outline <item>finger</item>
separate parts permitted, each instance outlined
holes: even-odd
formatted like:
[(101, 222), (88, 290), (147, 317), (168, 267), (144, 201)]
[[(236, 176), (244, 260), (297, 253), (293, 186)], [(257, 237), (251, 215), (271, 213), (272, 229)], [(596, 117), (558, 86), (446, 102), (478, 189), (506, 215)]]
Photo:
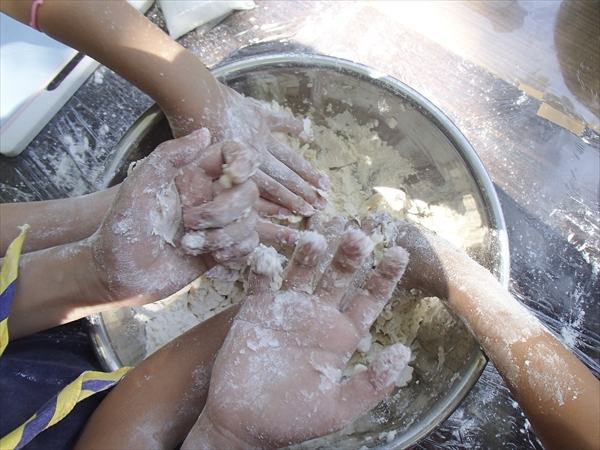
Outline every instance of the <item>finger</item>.
[(235, 261), (246, 261), (248, 257), (259, 244), (259, 234), (254, 231), (246, 238), (230, 247), (218, 250), (212, 253), (215, 260), (221, 263)]
[(324, 235), (330, 243), (332, 239), (337, 239), (336, 247), (346, 227), (346, 220), (341, 216), (334, 216), (324, 223), (325, 218), (322, 212), (316, 211), (314, 215), (307, 219), (306, 226), (309, 231), (314, 231)]
[(299, 196), (312, 206), (318, 209), (324, 209), (326, 206), (326, 200), (317, 193), (316, 189), (307, 182), (293, 170), (291, 169), (269, 153), (264, 153), (261, 166), (261, 170), (278, 182), (283, 186), (295, 194)]
[(293, 150), (287, 145), (275, 138), (269, 140), (268, 148), (270, 153), (276, 158), (291, 169), (304, 180), (317, 189), (326, 192), (330, 190), (331, 186), (330, 182), (325, 174), (314, 168), (300, 155)]
[(373, 254), (371, 253), (365, 257), (359, 268), (357, 269), (349, 283), (343, 298), (340, 303), (340, 311), (344, 312), (348, 305), (357, 294), (367, 279), (370, 272), (371, 272), (373, 265)]
[(315, 209), (303, 199), (286, 188), (281, 184), (260, 169), (252, 178), (259, 190), (261, 197), (266, 200), (280, 205), (289, 209), (295, 213), (307, 217), (315, 214)]
[[(348, 287), (340, 304), (340, 311), (344, 311), (349, 303), (356, 295), (367, 279), (370, 272), (373, 266), (373, 254), (371, 253), (365, 258), (360, 266), (355, 273)], [(356, 220), (351, 219), (346, 224), (346, 229), (359, 229), (369, 236), (375, 246), (377, 244), (373, 239), (372, 233), (376, 222), (366, 217), (360, 225)]]
[(280, 257), (272, 247), (267, 247), (263, 245), (259, 245), (253, 252), (250, 257), (250, 272), (248, 280), (248, 284), (247, 295), (256, 295), (271, 292), (270, 284), (272, 279), (276, 276), (280, 274), (282, 270)]
[(234, 222), (222, 228), (215, 228), (198, 231), (192, 231), (185, 234), (181, 241), (181, 245), (185, 252), (192, 255), (197, 255), (215, 252), (218, 250), (230, 247), (247, 238), (255, 231), (257, 216), (255, 212), (251, 210), (250, 214), (243, 219)]
[(213, 197), (212, 179), (200, 168), (193, 165), (188, 165), (182, 171), (181, 169), (175, 179), (176, 186), (184, 209), (191, 208), (204, 203)]
[(153, 157), (153, 155), (160, 158), (164, 157), (163, 152), (167, 155), (169, 163), (175, 168), (181, 168), (195, 160), (210, 144), (210, 133), (207, 128), (202, 128), (183, 137), (165, 142), (159, 145), (155, 151), (149, 156)]
[[(235, 281), (239, 279), (240, 275), (240, 271), (231, 267), (221, 264), (214, 262), (212, 267), (201, 276), (217, 280), (228, 281)], [(206, 259), (208, 255), (206, 255), (202, 258)]]
[(313, 215), (308, 218), (306, 222), (307, 230), (314, 231), (324, 234), (323, 229), (324, 231), (323, 218), (324, 220), (323, 212), (317, 211)]
[(378, 404), (392, 392), (396, 381), (409, 362), (411, 355), (410, 349), (399, 343), (386, 348), (376, 357), (367, 370), (353, 376), (341, 386), (340, 395), (336, 411), (345, 419), (351, 421), (366, 411), (370, 410)]
[(195, 170), (200, 170), (206, 174), (212, 180), (217, 179), (222, 173), (222, 167), (225, 162), (223, 151), (223, 146), (232, 141), (221, 141), (208, 147), (191, 163), (190, 163), (186, 169)]
[(206, 148), (185, 168), (190, 172), (201, 171), (209, 178), (213, 180), (219, 178), (225, 188), (229, 188), (233, 184), (239, 184), (245, 181), (255, 173), (259, 166), (260, 160), (257, 156), (256, 151), (234, 141), (221, 141)]
[(377, 228), (381, 223), (381, 220), (376, 217), (377, 216), (372, 215), (368, 215), (363, 218), (361, 225), (361, 229), (368, 235), (371, 235)]
[(235, 185), (229, 189), (223, 190), (220, 194), (216, 195), (212, 201), (196, 206), (185, 208), (183, 214), (183, 221), (185, 226), (190, 229), (197, 230), (222, 227), (242, 217), (250, 211), (254, 203), (259, 197), (259, 191), (255, 184), (251, 181), (247, 181), (239, 185)]
[(179, 169), (196, 159), (206, 147), (206, 133), (210, 136), (207, 129), (201, 129), (186, 137), (161, 143), (149, 156), (142, 160), (135, 162), (130, 166), (126, 186), (133, 180), (140, 178), (144, 180), (145, 192), (146, 196), (157, 194), (154, 190), (158, 186), (162, 186), (166, 181), (170, 182), (174, 179)]
[(239, 184), (245, 181), (257, 172), (260, 163), (260, 159), (254, 150), (233, 141), (229, 141), (222, 144), (222, 152), (225, 162), (222, 168), (223, 174), (220, 178), (220, 182), (226, 187), (230, 187), (233, 184)]
[(345, 232), (332, 260), (329, 266), (321, 278), (314, 293), (325, 302), (339, 307), (341, 301), (355, 273), (362, 263), (365, 258), (373, 249), (373, 245), (371, 241), (362, 231), (354, 229), (350, 229)]
[(263, 108), (263, 115), (271, 132), (286, 132), (295, 135), (299, 135), (303, 131), (304, 127), (302, 122), (291, 115)]
[(369, 214), (362, 220), (361, 229), (367, 234), (371, 235), (371, 238), (375, 240), (377, 244), (381, 243), (383, 248), (388, 248), (395, 245), (395, 241), (398, 234), (398, 225), (397, 227), (398, 220), (386, 215), (377, 215)]
[(184, 167), (176, 177), (176, 182), (184, 208), (200, 205), (213, 198), (213, 180), (217, 179), (221, 175), (223, 171), (222, 167), (225, 163), (223, 155), (223, 145), (226, 144), (221, 142), (206, 148), (197, 158), (189, 164)]
[(298, 290), (311, 293), (313, 289), (313, 281), (316, 274), (316, 267), (319, 259), (325, 252), (327, 248), (327, 241), (324, 236), (315, 232), (310, 231), (302, 233), (285, 273), (281, 288), (283, 290)]
[(260, 216), (265, 217), (277, 218), (282, 219), (292, 216), (294, 214), (289, 209), (275, 203), (267, 200), (263, 198), (259, 198), (254, 204), (254, 208)]
[(409, 255), (407, 251), (400, 247), (394, 246), (385, 250), (383, 257), (365, 284), (361, 294), (357, 295), (349, 304), (345, 312), (355, 325), (358, 334), (362, 336), (367, 331), (378, 316), (391, 296), (398, 282), (402, 276), (408, 263)]
[(261, 242), (275, 243), (288, 245), (292, 246), (296, 244), (299, 236), (299, 231), (294, 229), (259, 219), (257, 223), (257, 229)]
[[(353, 218), (349, 218), (345, 225), (345, 229), (362, 229), (357, 219)], [(369, 234), (364, 229), (365, 234)]]
[(340, 216), (334, 216), (330, 221), (323, 225), (323, 215), (319, 212), (308, 219), (308, 229), (311, 230), (316, 231), (325, 236), (325, 237), (328, 242), (328, 248), (324, 256), (319, 260), (317, 270), (319, 274), (323, 274), (331, 262), (343, 235), (345, 225), (346, 221)]

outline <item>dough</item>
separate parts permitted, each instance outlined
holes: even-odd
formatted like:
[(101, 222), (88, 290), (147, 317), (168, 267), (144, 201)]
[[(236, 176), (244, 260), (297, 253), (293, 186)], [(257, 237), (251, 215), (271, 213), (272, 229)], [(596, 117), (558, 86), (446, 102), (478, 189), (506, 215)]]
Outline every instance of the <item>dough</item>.
[[(377, 215), (382, 221), (371, 240), (376, 245), (375, 260), (379, 260), (383, 249), (393, 241), (395, 234), (394, 222), (398, 219), (420, 223), (463, 249), (476, 249), (482, 245), (486, 233), (473, 197), (467, 192), (452, 203), (430, 202), (427, 197), (412, 198), (404, 187), (406, 181), (417, 171), (401, 152), (381, 139), (377, 131), (378, 120), (359, 125), (348, 110), (328, 117), (321, 126), (310, 121), (310, 117), (304, 120), (303, 140), (283, 133), (277, 136), (329, 177), (332, 186), (324, 216), (328, 218), (338, 215), (361, 223), (367, 215)], [(396, 383), (400, 390), (415, 388), (408, 395), (418, 410), (419, 402), (427, 402), (429, 394), (418, 394), (428, 381), (442, 373), (445, 380), (453, 381), (473, 346), (472, 337), (437, 298), (423, 298), (418, 291), (397, 294), (388, 303), (367, 336), (363, 338), (344, 371), (346, 377), (365, 369), (384, 347), (399, 341), (411, 349), (413, 356), (410, 366), (400, 376)], [(200, 278), (178, 293), (160, 302), (135, 308), (139, 320), (145, 323), (147, 356), (187, 329), (243, 299), (248, 267), (239, 267), (236, 276), (229, 281)], [(372, 415), (356, 422), (351, 428), (339, 433), (345, 434), (369, 430), (388, 419)], [(450, 177), (443, 189), (465, 193), (464, 181), (458, 172), (455, 178)], [(384, 415), (392, 417), (405, 407), (401, 394), (396, 406), (389, 406)], [(289, 226), (301, 228), (304, 222), (297, 217), (289, 217), (284, 223)], [(395, 119), (388, 119), (388, 128), (401, 127)], [(265, 106), (282, 111), (286, 111), (275, 102)], [(264, 269), (276, 271), (273, 266)], [(447, 186), (455, 181), (456, 186)]]

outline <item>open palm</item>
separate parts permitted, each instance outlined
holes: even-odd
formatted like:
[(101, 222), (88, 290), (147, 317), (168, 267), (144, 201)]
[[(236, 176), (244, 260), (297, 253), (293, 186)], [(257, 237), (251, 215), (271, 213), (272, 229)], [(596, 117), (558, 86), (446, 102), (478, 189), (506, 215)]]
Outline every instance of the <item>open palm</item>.
[(410, 358), (410, 351), (400, 344), (391, 347), (379, 355), (368, 370), (343, 381), (342, 372), (349, 358), (391, 295), (408, 262), (408, 254), (398, 246), (389, 249), (365, 285), (345, 310), (340, 312), (340, 305), (350, 281), (363, 259), (373, 250), (368, 237), (360, 230), (350, 230), (345, 233), (330, 266), (318, 280), (317, 262), (326, 250), (327, 241), (318, 233), (307, 233), (300, 241), (287, 270), (281, 290), (272, 293), (269, 287), (269, 277), (256, 272), (256, 264), (249, 283), (249, 293), (220, 352), (213, 371), (207, 405), (183, 448), (213, 446), (274, 448), (328, 434), (342, 428), (373, 407), (391, 392), (395, 380)]

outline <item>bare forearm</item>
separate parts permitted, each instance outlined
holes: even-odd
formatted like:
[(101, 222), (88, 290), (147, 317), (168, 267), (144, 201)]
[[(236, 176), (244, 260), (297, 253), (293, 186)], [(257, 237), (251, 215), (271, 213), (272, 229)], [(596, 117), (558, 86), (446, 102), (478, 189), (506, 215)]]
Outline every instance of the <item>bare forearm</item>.
[(19, 274), (9, 316), (8, 325), (10, 337), (14, 339), (84, 317), (98, 309), (102, 309), (101, 305), (106, 300), (104, 290), (92, 261), (91, 249), (84, 243), (78, 242), (22, 255), (19, 264)]
[(471, 329), (485, 352), (489, 356), (522, 408), (536, 433), (546, 448), (594, 449), (600, 447), (600, 434), (598, 427), (600, 420), (600, 384), (591, 372), (529, 311), (496, 282), (487, 270), (471, 262), (468, 278), (449, 273), (450, 286), (448, 303)]
[[(37, 9), (37, 25), (42, 32), (62, 43), (80, 51), (120, 73), (134, 75), (137, 63), (143, 61), (144, 55), (154, 54), (161, 57), (166, 61), (173, 60), (182, 49), (179, 45), (124, 0), (82, 0), (78, 1), (62, 0), (45, 0)], [(25, 24), (29, 25), (29, 19), (31, 0), (2, 0), (2, 12)], [(149, 78), (159, 74), (145, 73)], [(141, 66), (140, 71), (147, 67)]]
[(448, 304), (471, 330), (486, 354), (492, 361), (526, 414), (540, 440), (549, 448), (598, 448), (600, 444), (598, 425), (600, 421), (600, 384), (591, 372), (534, 316), (532, 312), (510, 295), (488, 270), (478, 264), (467, 255), (436, 235), (418, 226), (405, 224), (402, 228), (397, 241), (411, 253), (411, 259), (405, 279), (407, 288), (417, 287), (427, 295), (434, 295), (446, 299)]
[(118, 190), (118, 186), (85, 196), (57, 200), (6, 204), (0, 205), (0, 229), (2, 230), (0, 238), (0, 254), (4, 255), (8, 246), (16, 237), (20, 231), (19, 227), (27, 223), (30, 227), (23, 245), (22, 253), (26, 253), (82, 240), (92, 235), (98, 228)]
[(202, 411), (207, 397), (211, 369), (218, 352), (240, 307), (234, 306), (207, 320), (176, 339), (146, 359), (120, 382), (98, 408), (88, 422), (78, 441), (76, 448), (173, 448), (184, 439)]
[[(557, 339), (547, 333), (529, 341), (512, 346), (512, 354), (523, 362), (519, 366), (516, 380), (511, 381), (505, 377), (507, 383), (546, 449), (600, 449), (600, 383), (586, 367)], [(511, 368), (503, 368), (501, 373), (511, 373)]]

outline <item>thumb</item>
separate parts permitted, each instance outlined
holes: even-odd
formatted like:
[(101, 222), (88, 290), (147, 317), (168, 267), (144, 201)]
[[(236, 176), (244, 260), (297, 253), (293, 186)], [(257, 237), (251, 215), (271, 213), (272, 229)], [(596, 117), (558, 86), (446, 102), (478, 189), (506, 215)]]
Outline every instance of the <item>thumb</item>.
[(189, 164), (199, 157), (202, 152), (209, 146), (211, 137), (209, 130), (205, 128), (202, 128), (193, 132), (186, 136), (176, 139), (164, 142), (157, 147), (153, 153), (149, 157), (156, 161), (164, 161), (176, 169), (181, 168)]
[(339, 402), (341, 408), (345, 409), (349, 419), (354, 420), (375, 406), (391, 393), (400, 374), (410, 362), (411, 350), (399, 342), (383, 350), (370, 365), (367, 370), (353, 376), (342, 386), (340, 397), (348, 400)]
[(222, 149), (222, 153), (225, 163), (222, 168), (223, 174), (220, 179), (220, 181), (224, 187), (229, 187), (233, 184), (240, 184), (253, 176), (260, 165), (260, 158), (251, 148), (232, 141), (228, 141), (223, 144)]
[(144, 159), (136, 162), (130, 168), (128, 175), (123, 184), (134, 191), (139, 190), (141, 184), (150, 187), (162, 186), (165, 182), (169, 183), (175, 178), (180, 169), (195, 160), (206, 148), (210, 141), (210, 132), (206, 129), (200, 129), (187, 136), (177, 139), (163, 142), (148, 156)]

